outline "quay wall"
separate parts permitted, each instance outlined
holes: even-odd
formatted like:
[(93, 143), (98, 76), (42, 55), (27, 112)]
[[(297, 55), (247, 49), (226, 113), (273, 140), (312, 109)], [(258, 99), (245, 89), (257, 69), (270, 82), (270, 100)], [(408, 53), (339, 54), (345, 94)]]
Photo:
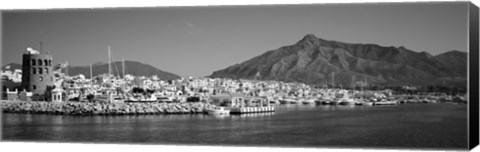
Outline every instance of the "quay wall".
[(77, 102), (53, 102), (31, 101), (12, 101), (2, 100), (0, 103), (1, 110), (6, 113), (29, 113), (50, 114), (73, 115), (125, 115), (148, 114), (191, 114), (204, 113), (208, 110), (214, 109), (214, 105), (207, 103), (99, 103)]

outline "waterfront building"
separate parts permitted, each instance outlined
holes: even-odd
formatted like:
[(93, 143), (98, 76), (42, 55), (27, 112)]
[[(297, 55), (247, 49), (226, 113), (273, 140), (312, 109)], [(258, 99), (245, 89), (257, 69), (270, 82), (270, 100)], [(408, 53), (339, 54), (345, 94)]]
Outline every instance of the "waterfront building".
[(53, 59), (52, 55), (42, 53), (32, 49), (33, 48), (27, 48), (23, 55), (22, 70), (22, 81), (21, 86), (28, 91), (31, 91), (35, 95), (44, 95), (47, 88), (47, 86), (53, 86), (54, 76), (52, 69), (52, 63), (51, 63)]
[(212, 96), (211, 95), (212, 103), (213, 104), (217, 106), (230, 107), (242, 107), (246, 106), (246, 102), (248, 101), (250, 97), (247, 96), (242, 94), (236, 93), (227, 93), (225, 94), (220, 94)]
[(0, 71), (1, 80), (0, 84), (2, 89), (1, 88), (1, 93), (0, 95), (2, 99), (7, 99), (7, 90), (10, 90), (21, 89), (21, 79), (22, 71), (19, 69), (12, 69), (10, 65), (7, 65), (6, 67), (5, 65), (5, 69)]
[(25, 90), (24, 90), (20, 92), (18, 96), (20, 101), (32, 101), (32, 92), (28, 92)]
[(19, 99), (18, 96), (18, 91), (16, 88), (14, 91), (10, 91), (8, 88), (6, 91), (6, 99), (10, 101), (15, 101)]
[(61, 102), (63, 98), (62, 96), (63, 90), (64, 89), (58, 88), (56, 88), (51, 91), (52, 98), (51, 98), (53, 102)]

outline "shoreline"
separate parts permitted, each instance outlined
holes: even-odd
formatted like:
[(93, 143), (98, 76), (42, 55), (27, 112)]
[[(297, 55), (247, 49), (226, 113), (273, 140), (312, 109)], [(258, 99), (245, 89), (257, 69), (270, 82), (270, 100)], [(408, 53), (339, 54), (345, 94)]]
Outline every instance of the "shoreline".
[(208, 110), (212, 109), (216, 106), (206, 103), (101, 103), (79, 102), (69, 102), (71, 101), (62, 102), (29, 101), (16, 101), (0, 100), (0, 106), (3, 113), (19, 113), (42, 114), (65, 115), (91, 116), (100, 115), (140, 115), (153, 114), (151, 115), (160, 114), (204, 114)]

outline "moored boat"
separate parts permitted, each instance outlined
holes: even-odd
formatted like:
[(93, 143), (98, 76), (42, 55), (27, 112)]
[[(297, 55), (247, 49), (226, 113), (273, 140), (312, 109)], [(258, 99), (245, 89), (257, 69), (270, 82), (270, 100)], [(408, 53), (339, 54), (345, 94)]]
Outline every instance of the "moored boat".
[(374, 102), (373, 106), (374, 105), (396, 105), (399, 103), (396, 101), (389, 101), (383, 100), (379, 102)]
[(225, 108), (226, 107), (215, 107), (214, 109), (208, 110), (207, 109), (207, 114), (218, 115), (223, 115), (230, 114), (230, 110)]
[(305, 99), (301, 101), (303, 102), (301, 103), (306, 104), (315, 104), (315, 100), (311, 99)]
[(337, 103), (340, 105), (354, 105), (355, 103), (354, 99), (347, 98), (342, 100), (341, 100)]
[(279, 103), (284, 104), (300, 104), (302, 103), (298, 100), (290, 98), (285, 98), (279, 101), (281, 102)]

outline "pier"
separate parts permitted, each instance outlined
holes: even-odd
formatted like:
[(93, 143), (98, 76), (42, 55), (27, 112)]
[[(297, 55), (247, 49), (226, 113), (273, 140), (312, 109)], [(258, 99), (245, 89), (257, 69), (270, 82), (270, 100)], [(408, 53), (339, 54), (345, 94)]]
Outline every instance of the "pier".
[(231, 108), (230, 111), (231, 114), (238, 114), (255, 113), (260, 113), (271, 112), (275, 112), (275, 107), (273, 106), (270, 106), (266, 107), (241, 107)]
[(216, 108), (215, 106), (208, 103), (102, 103), (80, 102), (55, 102), (33, 101), (12, 101), (2, 100), (0, 103), (1, 110), (6, 113), (24, 113), (47, 114), (70, 115), (126, 115), (149, 114), (204, 114), (207, 110)]

